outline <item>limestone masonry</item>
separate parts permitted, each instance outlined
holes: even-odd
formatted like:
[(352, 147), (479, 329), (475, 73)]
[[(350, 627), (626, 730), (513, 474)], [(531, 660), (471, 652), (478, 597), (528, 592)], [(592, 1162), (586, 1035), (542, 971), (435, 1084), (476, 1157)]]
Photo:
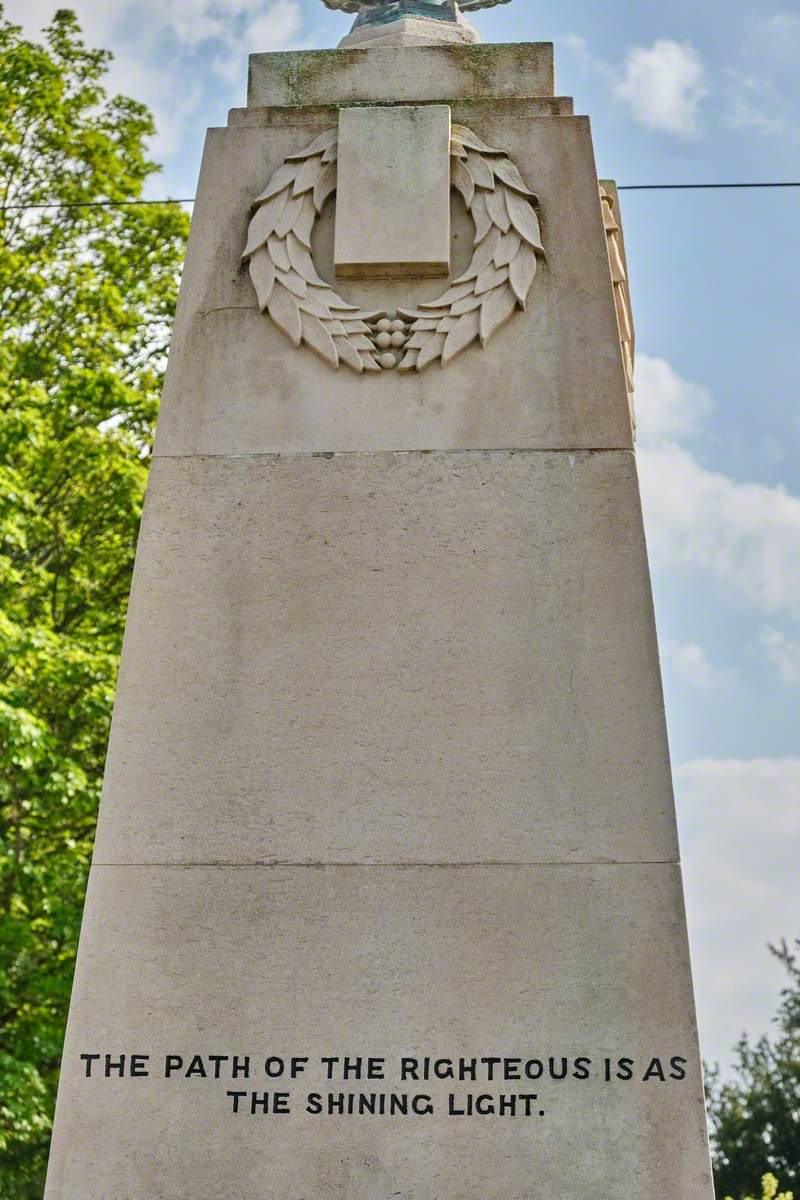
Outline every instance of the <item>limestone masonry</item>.
[(678, 1200), (713, 1200), (661, 683), (635, 461), (631, 395), (634, 339), (621, 215), (614, 185), (598, 182), (589, 125), (554, 88), (551, 45), (478, 45), (456, 5), (387, 5), (358, 23), (341, 50), (252, 56), (248, 105), (208, 134), (138, 552), (63, 1066), (46, 1200)]

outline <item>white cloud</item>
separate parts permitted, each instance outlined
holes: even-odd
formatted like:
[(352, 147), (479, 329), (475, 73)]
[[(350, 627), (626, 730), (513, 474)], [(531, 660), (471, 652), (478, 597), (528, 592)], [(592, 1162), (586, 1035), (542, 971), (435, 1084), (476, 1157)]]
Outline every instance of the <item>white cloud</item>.
[(729, 674), (718, 670), (710, 661), (703, 647), (695, 643), (683, 644), (667, 639), (662, 645), (662, 651), (666, 660), (672, 664), (680, 678), (699, 690), (709, 690), (728, 682), (730, 678)]
[[(6, 16), (14, 22), (22, 26), (27, 35), (38, 35), (41, 30), (52, 21), (54, 13), (59, 6), (50, 0), (6, 0), (4, 7)], [(114, 22), (113, 7), (102, 0), (77, 0), (68, 7), (77, 12), (80, 22), (89, 42), (102, 44)]]
[[(241, 30), (241, 19), (256, 17), (263, 6), (263, 0), (123, 0), (113, 5), (104, 0), (75, 0), (70, 6), (76, 13), (88, 41), (104, 45), (127, 28), (139, 43), (145, 40), (153, 43), (165, 34), (183, 48), (195, 47), (205, 41), (216, 40), (227, 42), (237, 41)], [(50, 0), (6, 0), (7, 14), (32, 34), (50, 21), (57, 6)], [(271, 4), (264, 15), (268, 20), (272, 9), (281, 6), (281, 0)], [(121, 42), (115, 47), (119, 51), (125, 51)], [(287, 1), (298, 9), (295, 0)]]
[(588, 43), (585, 37), (574, 34), (566, 34), (562, 40), (564, 45), (582, 62), (587, 64), (591, 64), (593, 60), (588, 48)]
[[(159, 133), (152, 150), (158, 159), (172, 154), (190, 134), (197, 142), (207, 121), (201, 110), (209, 95), (209, 62), (215, 78), (228, 87), (229, 95), (218, 102), (223, 113), (227, 102), (244, 103), (243, 85), (249, 52), (288, 49), (296, 45), (303, 24), (300, 0), (165, 0), (75, 0), (70, 5), (77, 13), (87, 44), (112, 50), (115, 57), (109, 76), (109, 89), (128, 94), (148, 104), (154, 114)], [(56, 6), (52, 0), (6, 0), (5, 13), (34, 37), (51, 19)], [(179, 185), (189, 195), (193, 180)]]
[(663, 359), (639, 353), (637, 357), (636, 370), (636, 403), (638, 435), (642, 441), (669, 438), (680, 438), (697, 433), (712, 409), (711, 396), (707, 389), (700, 385), (686, 381)]
[(662, 566), (684, 566), (710, 575), (723, 597), (745, 602), (766, 614), (786, 614), (800, 619), (800, 499), (783, 488), (738, 481), (704, 466), (693, 451), (679, 442), (697, 433), (712, 404), (707, 390), (683, 379), (663, 360), (640, 356), (637, 372), (637, 408), (640, 431), (639, 462), (648, 539), (655, 562)]
[(800, 836), (800, 758), (744, 760), (698, 760), (676, 769), (675, 777), (684, 861), (688, 911), (703, 1049), (709, 1060), (725, 1059), (743, 1030), (756, 1034), (764, 1032), (775, 1009), (782, 980), (780, 968), (770, 962), (766, 944), (799, 935), (800, 877), (796, 869)]
[(708, 93), (706, 72), (701, 56), (692, 45), (661, 38), (650, 47), (634, 47), (628, 52), (622, 76), (615, 88), (616, 97), (628, 104), (635, 119), (646, 127), (681, 136), (689, 136), (695, 132), (700, 104)]
[(238, 85), (246, 78), (247, 52), (265, 52), (297, 47), (302, 24), (302, 17), (297, 0), (275, 0), (265, 12), (259, 12), (247, 22), (240, 36), (232, 43), (228, 42), (224, 51), (214, 61), (214, 71), (234, 86)]
[(800, 14), (791, 12), (781, 12), (773, 15), (763, 22), (762, 29), (779, 44), (783, 51), (787, 52), (792, 49), (792, 44), (796, 39), (800, 39)]
[(302, 23), (299, 5), (293, 0), (275, 0), (268, 11), (259, 13), (249, 24), (246, 31), (245, 44), (260, 51), (288, 45), (298, 35)]
[(690, 451), (671, 442), (642, 446), (640, 461), (643, 495), (649, 538), (655, 559), (663, 565), (685, 565), (710, 574), (723, 594), (745, 601), (766, 614), (784, 612), (800, 619), (800, 500), (781, 487), (737, 482), (722, 474), (704, 468)]
[(728, 102), (725, 118), (730, 127), (765, 136), (785, 133), (789, 128), (784, 103), (773, 82), (764, 76), (754, 76), (733, 70), (729, 72), (730, 78)]
[(800, 684), (800, 641), (794, 640), (782, 631), (772, 626), (767, 626), (760, 631), (759, 642), (765, 653), (768, 661), (775, 667), (783, 681), (788, 684)]

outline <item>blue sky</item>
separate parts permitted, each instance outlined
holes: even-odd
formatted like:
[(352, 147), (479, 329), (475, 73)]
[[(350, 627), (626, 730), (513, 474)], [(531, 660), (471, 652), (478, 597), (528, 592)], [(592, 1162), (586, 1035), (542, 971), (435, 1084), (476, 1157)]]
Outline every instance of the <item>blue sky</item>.
[[(774, 1009), (782, 974), (768, 960), (766, 941), (800, 935), (800, 335), (800, 190), (626, 194), (622, 200), (639, 349), (637, 377), (641, 467), (684, 853), (701, 1031), (706, 1057), (725, 1062), (740, 1031), (763, 1032)], [(555, 40), (558, 89), (592, 117), (600, 174), (621, 184), (800, 179), (800, 2), (791, 0), (644, 0), (600, 4), (595, 0), (517, 0), (474, 20), (488, 41)], [(192, 196), (206, 125), (225, 123), (227, 108), (243, 104), (248, 51), (332, 46), (346, 33), (350, 21), (309, 0), (74, 0), (88, 38), (115, 51), (113, 85), (150, 103), (160, 124), (154, 152), (166, 167), (152, 194)], [(6, 0), (7, 13), (33, 32), (53, 14), (55, 0)]]

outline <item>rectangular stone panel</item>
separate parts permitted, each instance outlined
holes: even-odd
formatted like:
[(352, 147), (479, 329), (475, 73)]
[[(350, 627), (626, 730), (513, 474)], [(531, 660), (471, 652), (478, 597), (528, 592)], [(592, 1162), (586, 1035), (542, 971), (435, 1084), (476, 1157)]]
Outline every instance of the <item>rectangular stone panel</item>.
[(450, 255), (450, 108), (444, 105), (351, 108), (340, 111), (338, 127), (338, 184), (335, 223), (334, 265), (337, 276), (355, 278), (414, 275), (437, 276), (448, 275)]
[(553, 96), (554, 90), (553, 46), (549, 43), (517, 43), (389, 48), (324, 50), (254, 54), (249, 59), (248, 105), (252, 107), (334, 104), (364, 101), (383, 103), (420, 103), (446, 98), (458, 99)]
[[(233, 1197), (320, 1200), (442, 1200), (553, 1200), (706, 1200), (711, 1193), (701, 1084), (678, 867), (666, 865), (578, 867), (356, 868), (99, 868), (92, 874), (66, 1045), (46, 1200), (229, 1200)], [(398, 1081), (400, 1057), (509, 1058), (545, 1064), (545, 1078), (515, 1082)], [(424, 1115), (327, 1115), (328, 1094), (359, 1093), (429, 1095), (434, 1111)], [(384, 1080), (326, 1081), (320, 1059), (346, 1056), (385, 1058)], [(536, 1095), (530, 1115), (460, 1115), (468, 1096)], [(104, 1078), (103, 1056), (148, 1055), (148, 1077)], [(268, 1056), (310, 1060), (295, 1082), (269, 1082), (263, 1069)], [(251, 1115), (251, 1096), (290, 1091), (289, 1113)], [(194, 1056), (229, 1056), (219, 1079), (186, 1074)], [(230, 1079), (233, 1055), (252, 1058), (249, 1079)], [(80, 1054), (101, 1055), (100, 1077), (87, 1078)], [(164, 1079), (166, 1055), (182, 1058), (183, 1069)], [(246, 1109), (234, 1115), (229, 1090), (244, 1091)], [(306, 1111), (313, 1093), (326, 1105), (322, 1114)], [(607, 1082), (605, 1058), (615, 1063)]]
[(626, 452), (576, 454), (485, 452), (157, 460), (152, 470), (134, 580), (96, 850), (96, 862), (276, 862), (672, 861), (677, 849), (660, 677), (634, 458)]

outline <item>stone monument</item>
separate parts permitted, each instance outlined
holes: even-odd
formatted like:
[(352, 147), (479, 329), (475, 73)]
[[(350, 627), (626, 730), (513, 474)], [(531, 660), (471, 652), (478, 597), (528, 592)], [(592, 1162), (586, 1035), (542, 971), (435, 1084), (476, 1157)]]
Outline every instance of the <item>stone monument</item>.
[(710, 1200), (712, 1192), (664, 713), (635, 462), (631, 400), (634, 343), (623, 236), (614, 185), (599, 187), (588, 121), (555, 93), (550, 44), (482, 45), (465, 17), (478, 3), (324, 1), (359, 17), (340, 50), (253, 55), (247, 106), (208, 135), (137, 558), (99, 824), (64, 1055), (46, 1200)]

